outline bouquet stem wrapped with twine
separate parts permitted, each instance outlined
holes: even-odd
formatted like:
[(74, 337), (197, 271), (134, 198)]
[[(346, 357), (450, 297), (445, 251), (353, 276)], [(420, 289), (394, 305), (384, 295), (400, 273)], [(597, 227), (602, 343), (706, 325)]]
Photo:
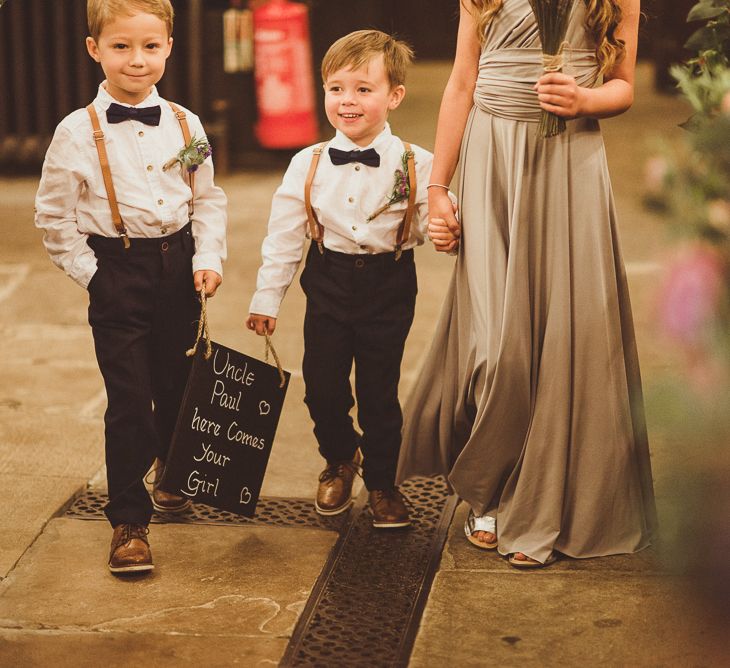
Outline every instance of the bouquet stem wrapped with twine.
[[(543, 69), (545, 73), (561, 72), (564, 64), (564, 50), (569, 46), (565, 40), (567, 34), (568, 24), (575, 0), (529, 0), (531, 6), (536, 19), (543, 51)], [(538, 134), (545, 138), (555, 136), (565, 131), (566, 127), (565, 119), (543, 110), (538, 127)]]

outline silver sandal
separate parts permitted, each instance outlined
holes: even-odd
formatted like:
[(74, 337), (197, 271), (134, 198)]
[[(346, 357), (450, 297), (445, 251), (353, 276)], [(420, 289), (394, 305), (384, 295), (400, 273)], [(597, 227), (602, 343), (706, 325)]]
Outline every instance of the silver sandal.
[[(478, 548), (482, 549), (493, 550), (497, 548), (498, 544), (496, 537), (496, 518), (487, 515), (481, 516), (476, 516), (472, 510), (470, 510), (464, 525), (464, 530), (467, 540)], [(491, 533), (495, 535), (495, 541), (488, 543), (476, 539), (473, 534), (480, 531)]]

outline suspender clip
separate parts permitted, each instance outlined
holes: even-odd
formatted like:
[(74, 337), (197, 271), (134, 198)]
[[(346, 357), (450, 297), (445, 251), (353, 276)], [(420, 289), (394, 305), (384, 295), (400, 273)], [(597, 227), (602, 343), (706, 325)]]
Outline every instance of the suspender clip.
[(323, 241), (319, 240), (318, 239), (317, 244), (318, 248), (320, 253), (320, 255), (324, 255), (324, 250)]
[(123, 229), (120, 233), (120, 237), (122, 238), (125, 250), (129, 250), (130, 246), (131, 246), (129, 238), (125, 228), (124, 230)]
[(394, 256), (395, 261), (397, 261), (401, 258), (402, 252), (402, 245), (400, 244), (396, 244), (395, 249), (395, 258)]
[(104, 137), (104, 135), (103, 131), (99, 130), (93, 132), (93, 137), (96, 142), (103, 141)]

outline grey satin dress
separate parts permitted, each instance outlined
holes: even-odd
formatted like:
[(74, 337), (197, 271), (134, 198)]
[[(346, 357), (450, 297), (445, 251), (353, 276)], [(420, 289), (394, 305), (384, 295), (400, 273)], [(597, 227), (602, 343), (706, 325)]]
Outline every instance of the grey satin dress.
[[(639, 368), (628, 289), (618, 238), (615, 209), (601, 133), (596, 119), (570, 120), (565, 134), (545, 140), (535, 134), (540, 111), (533, 86), (543, 72), (537, 27), (528, 0), (507, 0), (487, 30), (472, 109), (463, 138), (460, 162), (461, 245), (440, 321), (417, 383), (407, 401), (398, 480), (415, 475), (446, 475), (454, 491), (479, 514), (496, 515), (500, 553), (522, 552), (542, 562), (555, 550), (576, 558), (638, 551), (648, 545), (657, 524)], [(594, 46), (584, 27), (585, 4), (578, 0), (571, 18), (564, 70), (584, 86), (594, 85), (597, 69)]]

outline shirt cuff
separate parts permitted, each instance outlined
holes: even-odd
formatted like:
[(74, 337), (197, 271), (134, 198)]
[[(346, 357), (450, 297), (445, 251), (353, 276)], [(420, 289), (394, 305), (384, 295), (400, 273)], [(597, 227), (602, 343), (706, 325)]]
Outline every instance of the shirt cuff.
[(75, 259), (67, 274), (79, 285), (86, 290), (90, 282), (97, 269), (97, 261), (95, 255), (89, 249), (89, 253), (82, 253)]
[(249, 313), (267, 316), (277, 319), (280, 306), (280, 301), (270, 296), (258, 292), (254, 294), (249, 307)]
[(193, 258), (192, 264), (194, 272), (205, 270), (211, 270), (217, 272), (222, 278), (223, 274), (222, 263), (220, 256), (211, 252), (203, 253), (196, 253)]

